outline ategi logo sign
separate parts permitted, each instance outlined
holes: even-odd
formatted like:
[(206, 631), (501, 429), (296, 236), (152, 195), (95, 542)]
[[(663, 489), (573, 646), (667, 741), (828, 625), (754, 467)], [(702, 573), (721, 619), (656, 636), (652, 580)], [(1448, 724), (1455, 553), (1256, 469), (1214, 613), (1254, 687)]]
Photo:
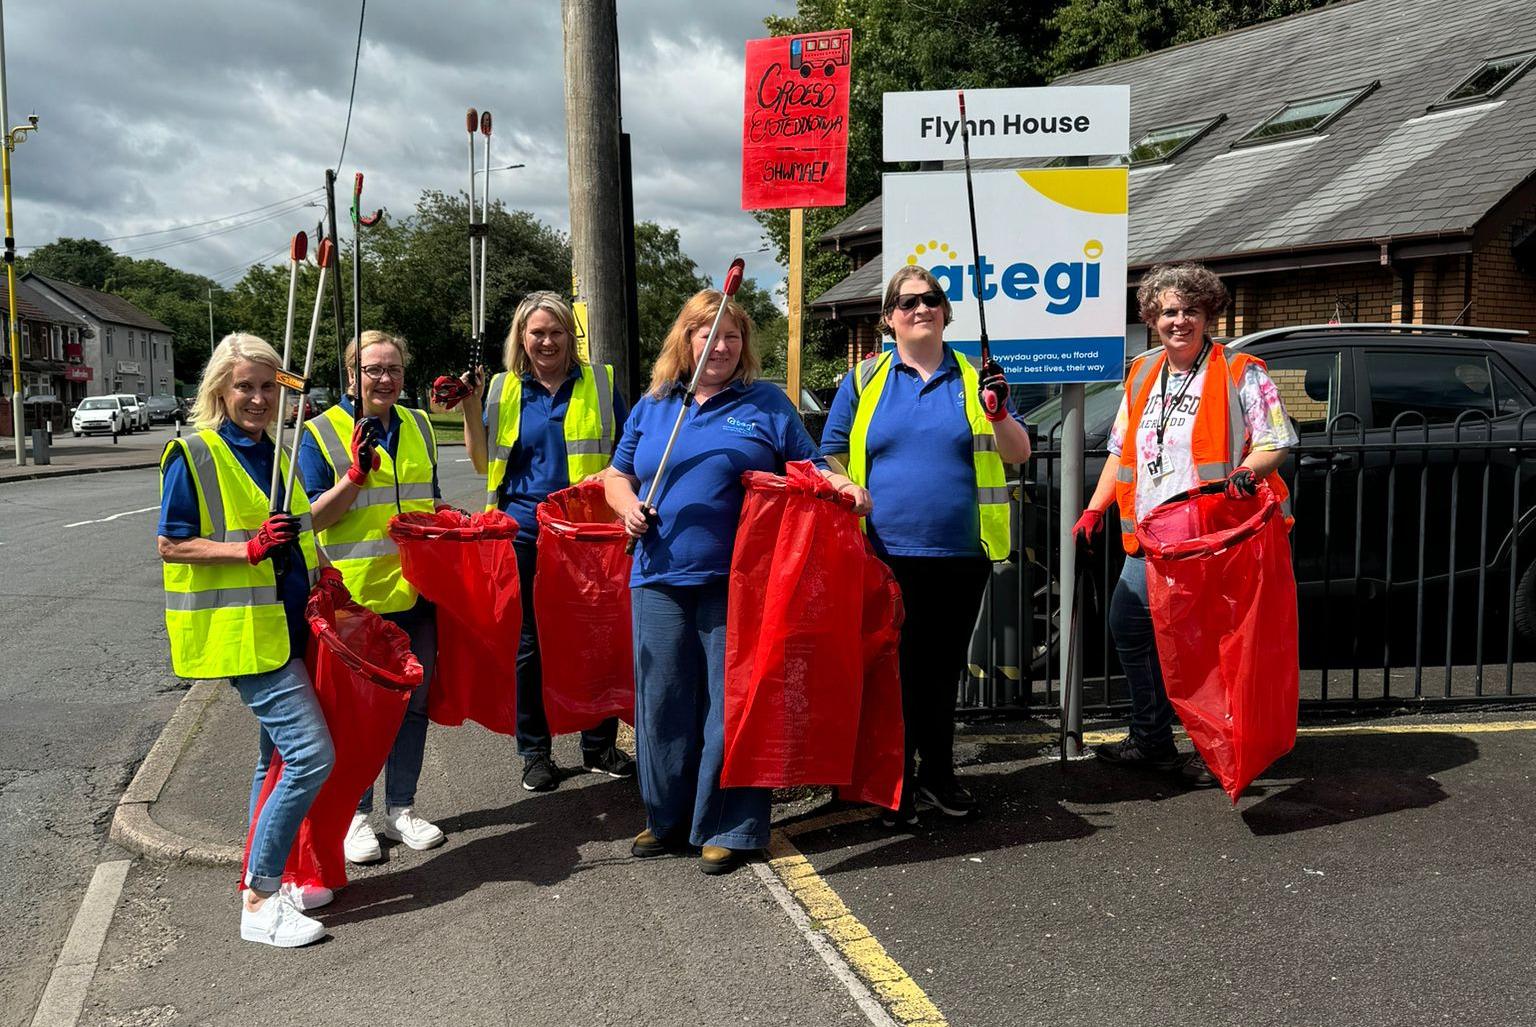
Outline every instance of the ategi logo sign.
[(743, 133), (742, 207), (749, 210), (817, 206), (842, 206), (846, 201), (846, 157), (847, 153), (851, 31), (836, 31), (749, 41), (746, 50), (746, 76)]
[(1124, 168), (977, 172), (974, 176), (981, 260), (971, 259), (964, 172), (893, 174), (884, 176), (884, 279), (904, 265), (919, 264), (933, 272), (951, 303), (955, 317), (944, 336), (958, 351), (979, 356), (978, 288), (985, 302), (991, 353), (1013, 381), (1078, 382), (1121, 379), (1124, 357), (1128, 174)]

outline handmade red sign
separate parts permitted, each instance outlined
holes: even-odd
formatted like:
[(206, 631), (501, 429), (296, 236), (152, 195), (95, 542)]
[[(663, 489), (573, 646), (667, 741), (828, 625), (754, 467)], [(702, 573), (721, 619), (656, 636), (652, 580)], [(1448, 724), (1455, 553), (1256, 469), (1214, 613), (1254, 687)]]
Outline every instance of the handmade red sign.
[(746, 46), (746, 78), (743, 133), (742, 206), (743, 210), (844, 205), (846, 196), (851, 30), (833, 31), (749, 41)]

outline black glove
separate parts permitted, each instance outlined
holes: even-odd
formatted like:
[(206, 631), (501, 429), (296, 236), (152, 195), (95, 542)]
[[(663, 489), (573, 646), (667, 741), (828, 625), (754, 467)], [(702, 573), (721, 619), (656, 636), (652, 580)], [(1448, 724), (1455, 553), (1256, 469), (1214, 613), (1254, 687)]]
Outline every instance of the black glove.
[(247, 559), (252, 565), (256, 565), (278, 553), (299, 537), (299, 517), (275, 512), (263, 523), (256, 536), (247, 542)]
[(1009, 416), (1007, 408), (1007, 402), (1009, 394), (1008, 385), (1002, 367), (994, 361), (989, 360), (981, 367), (978, 388), (978, 396), (988, 420), (992, 422), (998, 422)]
[(1258, 483), (1251, 469), (1242, 466), (1228, 477), (1225, 494), (1228, 499), (1241, 499), (1255, 496), (1258, 488)]

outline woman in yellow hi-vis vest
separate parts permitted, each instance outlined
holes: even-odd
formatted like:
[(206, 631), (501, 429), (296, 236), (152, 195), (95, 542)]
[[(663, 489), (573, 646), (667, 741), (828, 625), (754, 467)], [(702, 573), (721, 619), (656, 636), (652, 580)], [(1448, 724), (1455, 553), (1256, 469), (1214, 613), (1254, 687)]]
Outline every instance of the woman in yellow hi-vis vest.
[(332, 740), (302, 659), (309, 635), (304, 609), (312, 584), (340, 588), (340, 577), (318, 555), (305, 496), (296, 490), (289, 515), (274, 513), (269, 495), (275, 459), (288, 468), (266, 431), (278, 411), (280, 358), (269, 344), (253, 335), (232, 334), (213, 349), (192, 413), (198, 432), (168, 443), (162, 459), (162, 492), (157, 544), (163, 564), (167, 630), (175, 674), (187, 678), (227, 678), (260, 723), (260, 752), (247, 815), (252, 815), (274, 748), (283, 756), (285, 771), (262, 808), (251, 837), (241, 921), (242, 939), (284, 947), (305, 945), (324, 936), (324, 926), (300, 912), (331, 901), (329, 889), (282, 884), (284, 868), (301, 823), (335, 763)]
[[(556, 789), (562, 776), (552, 757), (552, 742), (544, 710), (542, 673), (533, 600), (538, 525), (534, 510), (549, 494), (599, 474), (608, 467), (628, 409), (615, 388), (610, 366), (589, 364), (578, 351), (575, 321), (570, 307), (554, 292), (540, 291), (526, 296), (517, 309), (504, 346), (503, 364), (509, 370), (492, 378), (483, 415), (478, 394), (464, 399), (465, 443), (476, 470), (487, 475), (486, 509), (503, 509), (519, 523), (514, 547), (519, 569), (523, 615), (516, 674), (517, 744), (524, 763), (522, 786), (531, 792)], [(616, 745), (618, 719), (612, 718), (581, 734), (584, 769), (619, 779), (634, 776), (634, 761)]]
[(889, 826), (916, 824), (915, 799), (957, 818), (975, 810), (975, 800), (957, 780), (953, 767), (954, 714), (960, 678), (992, 561), (1005, 560), (1010, 553), (1009, 506), (1003, 464), (1027, 461), (1031, 451), (1028, 433), (1012, 409), (1002, 371), (994, 363), (978, 371), (944, 342), (944, 329), (952, 319), (951, 301), (935, 277), (925, 268), (910, 264), (893, 275), (885, 290), (881, 318), (882, 332), (895, 338), (895, 349), (866, 359), (846, 376), (832, 404), (822, 439), (823, 453), (845, 457), (848, 476), (869, 491), (874, 507), (865, 524), (874, 549), (891, 568), (902, 590), (906, 614), (899, 654), (906, 733), (906, 774), (899, 811), (884, 818)]
[[(413, 694), (385, 767), (385, 835), (414, 849), (429, 849), (444, 842), (443, 831), (415, 813), (415, 797), (426, 742), (428, 689), (436, 656), (436, 609), (404, 580), (398, 549), (387, 533), (390, 519), (398, 513), (431, 512), (440, 505), (435, 437), (425, 412), (399, 405), (410, 351), (404, 339), (373, 330), (360, 334), (362, 382), (356, 381), (359, 339), (353, 339), (343, 358), (351, 380), (350, 395), (306, 424), (298, 462), (311, 503), (320, 545), (342, 574), (355, 601), (405, 630), (425, 675)], [(369, 821), (373, 805), (373, 786), (363, 793), (343, 846), (348, 861), (362, 864), (379, 859), (382, 853)], [(357, 418), (355, 400), (361, 386), (363, 418)]]

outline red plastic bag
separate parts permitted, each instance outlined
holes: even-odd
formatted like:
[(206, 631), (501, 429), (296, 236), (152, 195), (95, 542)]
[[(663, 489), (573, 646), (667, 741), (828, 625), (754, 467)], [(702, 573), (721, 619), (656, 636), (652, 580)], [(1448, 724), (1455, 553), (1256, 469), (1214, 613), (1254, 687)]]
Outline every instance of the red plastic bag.
[(1233, 802), (1252, 780), (1295, 744), (1299, 690), (1298, 613), (1290, 547), (1278, 497), (1262, 482), (1256, 498), (1232, 501), (1220, 493), (1200, 494), (1156, 507), (1137, 528), (1137, 538), (1147, 557), (1148, 596), (1167, 693), (1195, 746)]
[(437, 607), (437, 662), (428, 695), (428, 717), (437, 724), (454, 727), (471, 719), (492, 731), (510, 736), (516, 734), (515, 665), (522, 615), (519, 577), (512, 542), (518, 532), (517, 522), (502, 511), (477, 512), (467, 517), (460, 511), (444, 510), (431, 513), (405, 513), (391, 519), (389, 533), (400, 550), (402, 571), (406, 580)]
[[(422, 682), (423, 668), (410, 649), (406, 632), (353, 602), (335, 608), (329, 595), (317, 588), (310, 595), (306, 612), (312, 633), (305, 661), (330, 732), (336, 756), (333, 769), (307, 813), (285, 866), (284, 879), (302, 884), (320, 884), (334, 890), (347, 884), (342, 843), (362, 793), (373, 783), (387, 760), (413, 690)], [(284, 771), (280, 753), (275, 754), (257, 803), (257, 814)], [(255, 816), (248, 827), (245, 861), (248, 865)]]
[(630, 586), (631, 556), (625, 552), (627, 533), (607, 503), (601, 481), (587, 481), (553, 493), (535, 509), (539, 530), (533, 601), (542, 669), (544, 708), (551, 735), (588, 730), (615, 716), (634, 724), (634, 673)]
[[(739, 522), (731, 568), (727, 620), (723, 786), (783, 787), (826, 783), (846, 788), (854, 782), (861, 728), (888, 727), (892, 720), (885, 710), (865, 710), (865, 589), (868, 553), (849, 499), (833, 490), (810, 463), (794, 462), (783, 477), (756, 471), (742, 475), (747, 491)], [(895, 736), (863, 740), (874, 752), (892, 744), (901, 752), (899, 683), (894, 704)], [(897, 761), (891, 795), (900, 789), (901, 766)], [(880, 792), (866, 781), (859, 790)]]

